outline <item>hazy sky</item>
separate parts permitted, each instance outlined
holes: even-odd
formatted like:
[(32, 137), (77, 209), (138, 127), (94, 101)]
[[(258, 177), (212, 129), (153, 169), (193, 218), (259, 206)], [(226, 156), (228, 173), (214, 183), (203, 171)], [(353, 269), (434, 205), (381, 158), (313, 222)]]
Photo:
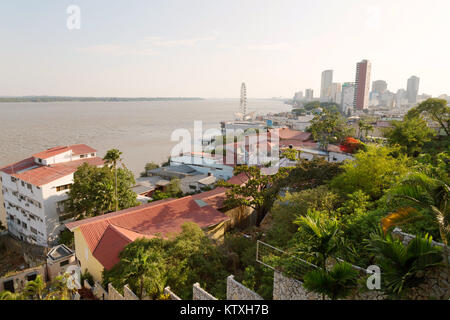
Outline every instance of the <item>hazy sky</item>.
[[(0, 1), (0, 95), (32, 95), (115, 96), (163, 96), (238, 97), (241, 83), (246, 82), (249, 97), (271, 98), (275, 96), (292, 97), (295, 91), (311, 87), (318, 95), (321, 71), (333, 68), (335, 82), (354, 81), (356, 62), (368, 58), (372, 63), (372, 80), (382, 79), (388, 81), (388, 88), (394, 92), (406, 86), (407, 78), (414, 74), (421, 78), (420, 92), (436, 95), (450, 92), (450, 18), (450, 1), (380, 0), (376, 1), (354, 0), (238, 0), (115, 0), (35, 0)], [(81, 10), (81, 30), (69, 30), (66, 25), (68, 5), (78, 5)]]

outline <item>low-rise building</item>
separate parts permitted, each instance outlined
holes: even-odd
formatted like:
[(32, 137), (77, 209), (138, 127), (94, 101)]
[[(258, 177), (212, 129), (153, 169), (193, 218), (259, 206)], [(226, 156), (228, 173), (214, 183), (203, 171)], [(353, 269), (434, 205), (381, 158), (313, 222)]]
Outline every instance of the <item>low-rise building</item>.
[(103, 215), (66, 224), (67, 228), (74, 233), (75, 241), (75, 251), (81, 270), (88, 270), (96, 281), (101, 281), (103, 270), (112, 268), (119, 260), (119, 254), (125, 246), (139, 238), (153, 238), (158, 236), (167, 237), (179, 233), (183, 224), (187, 222), (194, 222), (204, 229), (207, 234), (216, 239), (221, 239), (226, 229), (229, 217), (211, 206), (203, 200), (190, 196), (178, 199), (166, 199)]

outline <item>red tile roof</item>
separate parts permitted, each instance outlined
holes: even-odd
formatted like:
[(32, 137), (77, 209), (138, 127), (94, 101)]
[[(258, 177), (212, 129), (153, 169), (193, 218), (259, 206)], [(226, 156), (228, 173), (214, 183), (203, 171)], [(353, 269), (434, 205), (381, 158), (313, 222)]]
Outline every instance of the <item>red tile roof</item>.
[(33, 157), (42, 159), (46, 159), (68, 151), (72, 150), (73, 155), (76, 155), (92, 153), (98, 152), (96, 150), (84, 144), (76, 144), (78, 145), (66, 146), (62, 146), (54, 147), (38, 153), (37, 153), (31, 156)]
[(98, 151), (92, 148), (87, 145), (83, 144), (76, 144), (78, 145), (73, 145), (68, 147), (72, 149), (73, 155), (77, 155), (86, 154), (95, 153)]
[[(120, 261), (119, 254), (127, 244), (139, 238), (152, 238), (153, 236), (144, 235), (122, 228), (109, 224), (93, 253), (96, 258), (107, 270), (111, 268)], [(119, 252), (117, 252), (119, 247), (121, 248)]]
[(37, 158), (46, 159), (59, 154), (70, 151), (71, 149), (67, 146), (57, 146), (59, 147), (54, 147), (41, 152), (37, 153), (31, 156)]
[(196, 223), (202, 228), (215, 225), (228, 219), (226, 215), (208, 205), (203, 206), (196, 201), (200, 200), (189, 196), (178, 199), (167, 199), (112, 213), (101, 216), (66, 224), (67, 228), (72, 231), (77, 228), (80, 228), (90, 250), (99, 262), (107, 269), (113, 266), (119, 260), (119, 254), (127, 244), (140, 237), (153, 237), (159, 235), (166, 237), (180, 232), (182, 225), (186, 222), (192, 222)]
[(291, 140), (306, 141), (310, 139), (311, 137), (311, 133), (307, 132), (297, 131), (299, 130), (293, 130), (289, 128), (280, 128), (278, 132), (279, 134), (280, 140)]
[(242, 185), (246, 183), (249, 180), (246, 174), (245, 173), (241, 173), (239, 174), (234, 176), (227, 181), (228, 183), (238, 185)]
[(227, 189), (223, 187), (219, 187), (209, 191), (208, 191), (193, 195), (191, 196), (195, 199), (202, 200), (212, 207), (218, 210), (222, 209), (224, 207), (223, 204), (226, 198), (226, 191)]
[[(86, 162), (87, 164), (98, 166), (103, 165), (104, 161), (98, 157), (88, 158), (46, 166), (35, 163), (33, 157), (15, 163), (0, 169), (0, 170), (12, 176), (36, 186), (41, 186), (66, 176), (75, 172), (79, 166)], [(24, 170), (27, 171), (20, 172)]]

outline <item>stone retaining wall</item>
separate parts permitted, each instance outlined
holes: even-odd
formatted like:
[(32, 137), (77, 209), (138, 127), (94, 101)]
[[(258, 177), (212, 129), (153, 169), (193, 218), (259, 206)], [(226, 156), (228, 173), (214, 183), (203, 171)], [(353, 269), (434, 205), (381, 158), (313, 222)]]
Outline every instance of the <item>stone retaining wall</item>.
[(106, 300), (124, 300), (124, 297), (113, 287), (111, 283), (109, 283), (108, 286), (108, 295)]
[(199, 283), (195, 283), (193, 286), (193, 300), (219, 300), (213, 296), (200, 287)]
[(303, 284), (299, 281), (285, 276), (280, 272), (276, 271), (274, 273), (273, 296), (273, 300), (320, 300), (321, 298), (317, 294), (308, 292), (307, 290), (303, 288)]
[(182, 300), (181, 298), (176, 295), (176, 294), (171, 291), (170, 287), (166, 287), (165, 289), (164, 287), (164, 293), (165, 295), (169, 295), (171, 301), (172, 300)]
[(243, 285), (235, 280), (233, 275), (230, 275), (227, 279), (227, 300), (263, 300), (263, 298), (259, 295)]
[(128, 285), (125, 285), (123, 289), (124, 294), (123, 296), (124, 300), (139, 300), (139, 299), (129, 287)]

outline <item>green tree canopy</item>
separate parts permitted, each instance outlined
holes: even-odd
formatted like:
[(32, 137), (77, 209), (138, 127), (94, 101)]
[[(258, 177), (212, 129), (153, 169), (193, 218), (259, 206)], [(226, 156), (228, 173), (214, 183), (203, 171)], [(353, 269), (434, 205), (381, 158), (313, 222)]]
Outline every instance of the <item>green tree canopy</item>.
[(103, 285), (110, 283), (119, 290), (128, 283), (131, 289), (139, 295), (144, 293), (151, 298), (156, 299), (160, 297), (165, 286), (170, 286), (182, 299), (192, 299), (192, 284), (198, 282), (204, 288), (217, 297), (224, 298), (225, 290), (225, 279), (228, 274), (224, 267), (225, 263), (223, 254), (204, 233), (200, 227), (193, 223), (187, 223), (182, 226), (182, 232), (174, 237), (169, 239), (156, 238), (150, 239), (138, 239), (131, 243), (121, 252), (119, 263), (109, 270), (103, 271)]
[(427, 122), (421, 116), (407, 117), (402, 121), (391, 121), (392, 128), (386, 128), (383, 135), (388, 139), (388, 143), (392, 146), (400, 146), (400, 150), (410, 156), (418, 156), (422, 151), (424, 144), (430, 141), (435, 134), (435, 132), (427, 126)]
[(130, 189), (135, 183), (134, 176), (130, 170), (123, 168), (119, 168), (116, 170), (111, 170), (111, 168), (106, 166), (101, 168), (84, 163), (74, 174), (74, 182), (68, 194), (68, 199), (65, 203), (66, 212), (74, 214), (75, 217), (94, 216), (110, 212), (115, 210), (116, 203), (115, 198), (115, 171), (117, 171), (117, 186), (118, 210), (124, 209), (138, 205), (136, 198), (136, 194)]
[(416, 107), (410, 110), (407, 115), (408, 118), (414, 118), (423, 115), (424, 117), (434, 121), (438, 123), (447, 136), (449, 135), (450, 121), (450, 108), (446, 100), (442, 99), (430, 98), (420, 104)]
[(258, 216), (257, 220), (257, 224), (259, 224), (270, 209), (275, 201), (282, 186), (279, 182), (288, 176), (290, 169), (282, 167), (273, 175), (264, 175), (259, 167), (243, 165), (236, 167), (234, 174), (237, 175), (242, 174), (246, 176), (247, 180), (242, 186), (228, 183), (224, 181), (219, 181), (218, 185), (228, 188), (227, 194), (227, 198), (224, 203), (227, 207), (233, 208), (240, 206), (245, 206), (250, 207), (256, 210)]
[(355, 161), (347, 161), (341, 166), (344, 171), (330, 182), (330, 186), (338, 192), (345, 196), (359, 190), (370, 196), (374, 200), (379, 199), (384, 193), (390, 187), (407, 173), (410, 171), (408, 158), (405, 156), (400, 156), (396, 158), (391, 155), (392, 149), (385, 147), (368, 146), (367, 151), (359, 151), (355, 156)]
[(313, 136), (314, 140), (318, 142), (323, 150), (327, 150), (329, 144), (337, 144), (343, 141), (347, 137), (353, 135), (353, 129), (347, 125), (345, 120), (340, 113), (332, 112), (326, 109), (319, 114), (317, 114), (311, 122), (311, 124), (308, 130)]

